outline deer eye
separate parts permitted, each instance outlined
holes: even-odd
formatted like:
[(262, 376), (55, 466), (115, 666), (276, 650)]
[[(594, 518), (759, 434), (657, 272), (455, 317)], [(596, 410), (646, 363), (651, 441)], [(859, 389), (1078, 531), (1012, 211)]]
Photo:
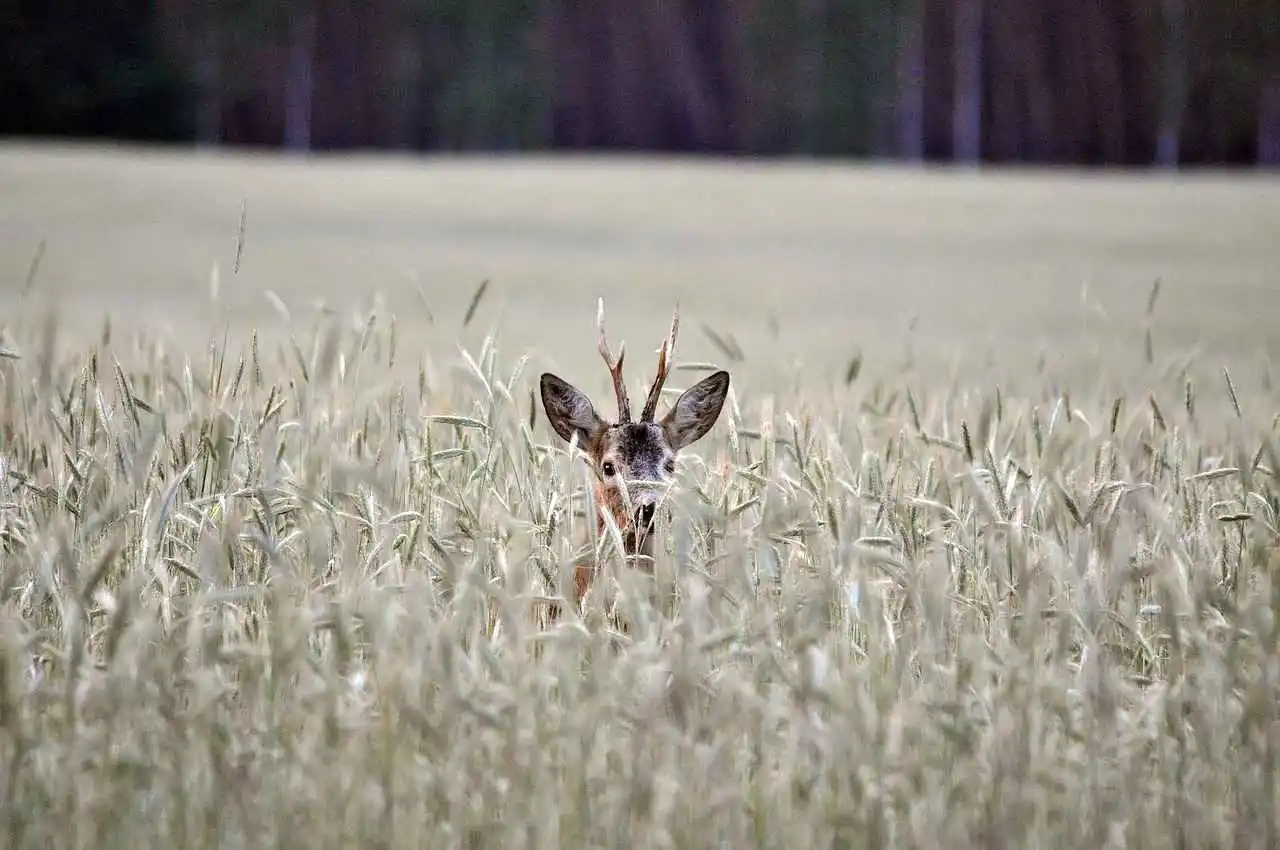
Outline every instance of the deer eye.
[(675, 469), (675, 465), (674, 460), (669, 459), (665, 462), (664, 467), (665, 471), (670, 474), (674, 473)]
[(602, 465), (602, 472), (607, 477), (613, 477), (616, 473), (616, 469), (614, 464), (609, 461), (605, 461)]

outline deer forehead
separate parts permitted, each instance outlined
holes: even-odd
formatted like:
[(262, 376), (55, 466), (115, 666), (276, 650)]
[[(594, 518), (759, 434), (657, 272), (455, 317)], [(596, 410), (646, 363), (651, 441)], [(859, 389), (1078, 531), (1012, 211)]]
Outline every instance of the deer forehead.
[(649, 471), (658, 471), (673, 453), (669, 446), (663, 429), (655, 423), (626, 423), (609, 427), (604, 436), (602, 458), (607, 457), (615, 459), (633, 469), (643, 469)]

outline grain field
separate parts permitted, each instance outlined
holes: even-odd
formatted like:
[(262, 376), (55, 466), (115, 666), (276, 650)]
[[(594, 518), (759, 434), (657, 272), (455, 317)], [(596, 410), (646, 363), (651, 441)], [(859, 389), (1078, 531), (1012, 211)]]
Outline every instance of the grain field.
[[(1280, 408), (1274, 386), (1280, 218), (1277, 183), (1246, 177), (956, 173), (821, 165), (599, 159), (315, 160), (7, 145), (0, 152), (0, 819), (7, 847), (1018, 848), (1276, 847), (1280, 842), (1280, 624)], [(684, 317), (669, 396), (715, 367), (731, 370), (730, 398), (713, 432), (682, 456), (650, 578), (616, 568), (616, 537), (595, 535), (588, 474), (532, 403), (539, 371), (551, 369), (609, 402), (592, 329), (597, 296), (606, 300), (612, 336), (626, 339), (631, 385), (647, 382), (674, 302)], [(606, 571), (601, 590), (551, 625), (544, 611), (566, 594), (570, 562), (594, 548)]]

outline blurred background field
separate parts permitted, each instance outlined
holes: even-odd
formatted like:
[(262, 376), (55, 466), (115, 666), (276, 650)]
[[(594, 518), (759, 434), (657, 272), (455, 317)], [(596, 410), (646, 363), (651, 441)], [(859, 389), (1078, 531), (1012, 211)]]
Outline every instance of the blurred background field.
[(592, 331), (596, 298), (605, 297), (616, 333), (644, 351), (678, 301), (688, 320), (683, 350), (692, 360), (725, 356), (698, 326), (735, 338), (744, 358), (741, 379), (801, 373), (817, 387), (838, 379), (859, 354), (869, 374), (894, 375), (913, 363), (922, 380), (949, 379), (956, 364), (976, 383), (1097, 378), (1100, 363), (1113, 378), (1144, 362), (1144, 309), (1153, 283), (1161, 281), (1160, 302), (1148, 325), (1160, 356), (1198, 352), (1197, 365), (1212, 374), (1226, 365), (1253, 377), (1277, 344), (1280, 184), (1266, 176), (1018, 171), (993, 174), (830, 163), (710, 162), (687, 158), (454, 157), (422, 161), (371, 156), (281, 162), (269, 156), (11, 145), (0, 150), (0, 203), (3, 315), (53, 308), (68, 331), (95, 332), (107, 314), (118, 329), (171, 336), (175, 345), (203, 346), (228, 331), (238, 340), (255, 328), (269, 341), (280, 338), (281, 314), (265, 293), (273, 292), (300, 321), (322, 304), (345, 313), (367, 308), (377, 296), (397, 319), (407, 355), (451, 352), (470, 299), (482, 281), (490, 280), (483, 307), (463, 340), (500, 326), (506, 348), (598, 384)]

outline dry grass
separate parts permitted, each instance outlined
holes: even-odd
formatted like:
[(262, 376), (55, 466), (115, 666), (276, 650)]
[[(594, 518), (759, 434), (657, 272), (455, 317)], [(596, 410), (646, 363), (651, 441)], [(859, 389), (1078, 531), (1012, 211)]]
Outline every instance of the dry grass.
[[(536, 373), (521, 344), (440, 319), (430, 341), (409, 333), (395, 305), (314, 317), (293, 298), (291, 326), (237, 292), (236, 342), (203, 333), (139, 333), (125, 310), (110, 331), (86, 334), (33, 292), (2, 319), (0, 370), (0, 830), (17, 847), (1034, 847), (1273, 847), (1280, 843), (1278, 784), (1280, 437), (1263, 336), (1264, 308), (1233, 326), (1248, 374), (1177, 341), (1177, 320), (1216, 335), (1220, 304), (1198, 319), (1162, 296), (1147, 315), (1148, 279), (1131, 312), (1078, 341), (1081, 382), (1056, 384), (1028, 358), (1005, 361), (1030, 390), (997, 389), (987, 372), (848, 374), (846, 351), (808, 386), (774, 377), (746, 332), (723, 422), (683, 460), (653, 583), (622, 574), (616, 605), (632, 626), (623, 637), (594, 597), (583, 614), (548, 629), (536, 612), (563, 589), (567, 562), (591, 540), (584, 472), (529, 409)], [(679, 391), (715, 356), (716, 345), (687, 330)], [(557, 350), (590, 359), (590, 302)], [(1178, 315), (1155, 334), (1149, 363), (1141, 340), (1164, 310)], [(704, 316), (724, 289), (689, 294)], [(959, 319), (938, 349), (975, 336)], [(902, 356), (862, 341), (867, 363)]]

